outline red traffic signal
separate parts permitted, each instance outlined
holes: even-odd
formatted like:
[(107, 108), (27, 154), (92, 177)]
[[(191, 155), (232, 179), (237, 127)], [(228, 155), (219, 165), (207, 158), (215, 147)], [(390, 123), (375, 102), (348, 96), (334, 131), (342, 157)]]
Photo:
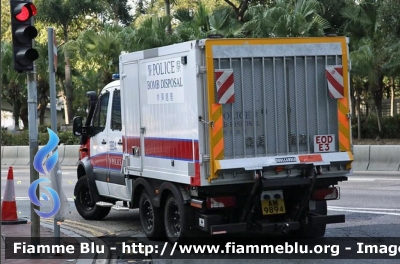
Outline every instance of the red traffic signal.
[(32, 3), (21, 3), (14, 7), (14, 9), (12, 11), (15, 19), (21, 22), (24, 22), (30, 19), (31, 17), (36, 15), (37, 14), (37, 10), (34, 4)]
[(29, 1), (10, 0), (11, 10), (11, 18), (13, 47), (14, 61), (14, 69), (19, 72), (33, 71), (33, 62), (39, 58), (38, 52), (33, 46), (33, 40), (38, 36), (38, 32), (34, 25), (33, 17), (37, 14), (37, 10), (34, 4)]

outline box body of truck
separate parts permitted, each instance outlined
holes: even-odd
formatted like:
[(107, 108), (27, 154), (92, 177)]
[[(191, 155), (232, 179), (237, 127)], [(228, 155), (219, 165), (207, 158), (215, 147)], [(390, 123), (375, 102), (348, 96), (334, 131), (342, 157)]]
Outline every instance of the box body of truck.
[[(165, 219), (163, 224), (168, 230), (168, 204), (173, 198), (180, 214), (188, 215), (176, 233), (194, 228), (213, 234), (243, 232), (254, 229), (258, 232), (291, 232), (319, 227), (318, 236), (324, 233), (326, 224), (345, 221), (343, 215), (326, 215), (326, 200), (339, 199), (339, 190), (335, 185), (351, 176), (352, 151), (350, 117), (348, 39), (343, 37), (313, 38), (231, 39), (202, 39), (120, 55), (120, 80), (111, 84), (102, 92), (95, 112), (99, 113), (100, 101), (106, 91), (120, 91), (120, 120), (108, 109), (111, 125), (105, 125), (105, 142), (92, 133), (89, 137), (91, 152), (80, 162), (86, 163), (81, 170), (91, 166), (93, 176), (89, 176), (91, 184), (96, 186), (96, 196), (104, 203), (122, 201), (130, 208), (141, 207), (143, 189), (147, 194), (152, 212)], [(309, 229), (307, 235), (313, 235)]]

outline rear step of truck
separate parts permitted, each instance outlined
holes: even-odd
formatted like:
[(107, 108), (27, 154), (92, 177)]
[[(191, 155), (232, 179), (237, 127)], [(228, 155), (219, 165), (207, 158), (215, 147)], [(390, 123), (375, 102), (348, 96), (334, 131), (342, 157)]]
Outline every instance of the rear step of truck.
[(97, 202), (96, 205), (102, 207), (111, 207), (115, 204), (111, 203), (100, 201), (101, 202)]
[(96, 205), (102, 207), (111, 207), (111, 209), (118, 211), (128, 211), (129, 209), (129, 207), (125, 206), (115, 205), (112, 203), (105, 202), (103, 201), (99, 201), (101, 202), (97, 202)]
[(340, 223), (344, 223), (345, 221), (345, 215), (314, 215), (308, 217), (308, 222), (311, 224), (329, 224)]

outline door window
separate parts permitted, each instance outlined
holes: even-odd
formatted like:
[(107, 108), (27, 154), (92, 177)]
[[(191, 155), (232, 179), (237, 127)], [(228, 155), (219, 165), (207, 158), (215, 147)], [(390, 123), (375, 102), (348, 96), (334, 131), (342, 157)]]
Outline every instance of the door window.
[(92, 126), (95, 127), (99, 128), (102, 130), (104, 130), (107, 120), (107, 114), (109, 98), (109, 92), (105, 92), (99, 99), (99, 101), (95, 111), (92, 123)]
[(113, 94), (112, 106), (111, 119), (111, 129), (113, 130), (117, 130), (121, 131), (122, 127), (121, 116), (121, 107), (120, 90), (115, 90)]

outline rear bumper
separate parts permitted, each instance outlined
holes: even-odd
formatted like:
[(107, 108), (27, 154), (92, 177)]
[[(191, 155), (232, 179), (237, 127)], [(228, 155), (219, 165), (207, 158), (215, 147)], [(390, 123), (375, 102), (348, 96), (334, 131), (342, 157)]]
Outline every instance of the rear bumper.
[[(301, 186), (310, 185), (311, 183), (311, 179), (309, 178), (305, 178), (295, 177), (297, 178), (285, 179), (262, 179), (262, 185), (264, 190), (280, 188), (294, 186)], [(339, 176), (341, 177), (324, 178), (326, 177), (317, 177), (316, 180), (316, 186), (321, 185), (335, 185), (339, 182), (347, 181), (349, 177), (343, 176)]]
[[(259, 221), (256, 225), (251, 227), (246, 223), (224, 224), (218, 225), (214, 225), (210, 226), (210, 235), (242, 233), (250, 231), (255, 231), (266, 234), (279, 232), (286, 233), (290, 231), (294, 231), (300, 229), (300, 222), (286, 222), (268, 223)], [(309, 216), (308, 221), (309, 225), (325, 224), (344, 223), (345, 221), (345, 215), (328, 215), (326, 216), (320, 215), (316, 216)]]

